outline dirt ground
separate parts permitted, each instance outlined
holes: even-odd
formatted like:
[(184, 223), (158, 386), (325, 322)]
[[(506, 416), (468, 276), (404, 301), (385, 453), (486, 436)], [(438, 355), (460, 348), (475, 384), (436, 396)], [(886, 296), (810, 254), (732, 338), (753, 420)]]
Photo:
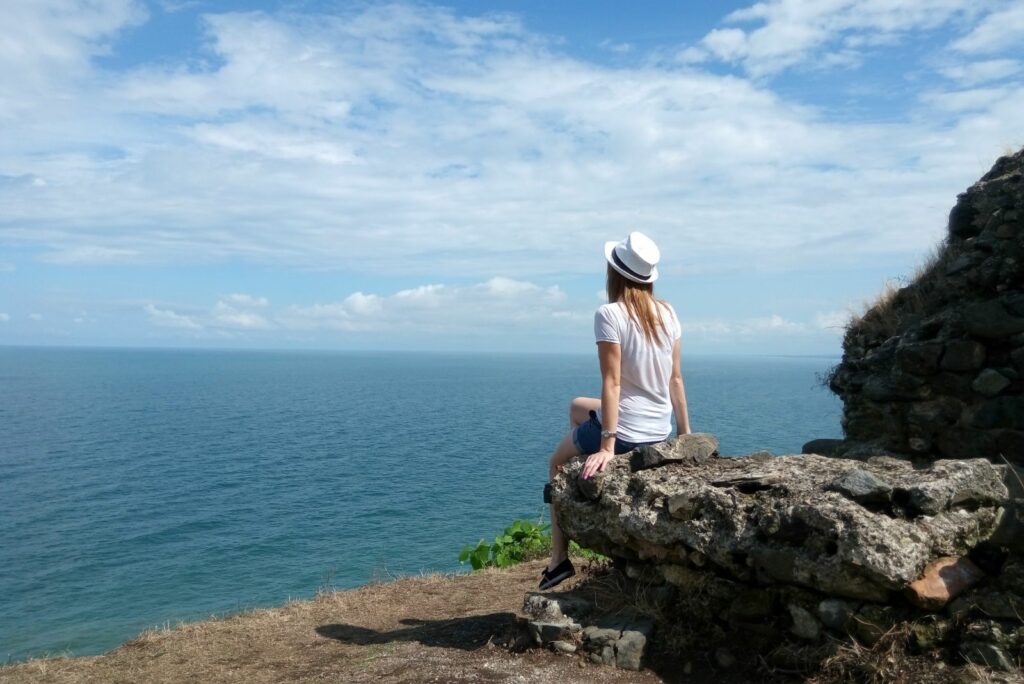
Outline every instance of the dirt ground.
[[(0, 667), (0, 683), (124, 683), (237, 682), (247, 684), (294, 682), (507, 683), (599, 684), (683, 683), (814, 682), (858, 682), (914, 684), (1023, 681), (1014, 674), (996, 674), (973, 667), (951, 667), (886, 648), (854, 653), (824, 669), (793, 671), (769, 667), (752, 644), (736, 637), (727, 644), (741, 661), (726, 671), (716, 666), (711, 651), (696, 646), (672, 647), (670, 638), (649, 653), (641, 672), (629, 672), (534, 647), (517, 654), (507, 646), (523, 633), (517, 621), (526, 591), (535, 591), (545, 560), (524, 563), (504, 570), (492, 569), (457, 575), (434, 574), (401, 578), (344, 591), (322, 592), (311, 600), (148, 632), (101, 656), (33, 660)], [(606, 611), (616, 612), (628, 597), (617, 584), (617, 574), (590, 568), (579, 558), (580, 574), (559, 586), (557, 591), (579, 589)]]
[[(320, 594), (316, 598), (230, 617), (183, 625), (172, 629), (148, 632), (101, 656), (34, 660), (0, 668), (0, 683), (152, 682), (231, 682), (260, 683), (283, 682), (538, 682), (594, 684), (601, 682), (643, 683), (667, 681), (652, 671), (628, 672), (583, 662), (580, 658), (534, 649), (516, 655), (498, 644), (513, 628), (526, 591), (534, 590), (545, 561), (535, 561), (503, 570), (490, 569), (466, 575), (426, 575), (367, 585), (357, 589)], [(569, 588), (585, 578), (576, 576), (559, 587)]]

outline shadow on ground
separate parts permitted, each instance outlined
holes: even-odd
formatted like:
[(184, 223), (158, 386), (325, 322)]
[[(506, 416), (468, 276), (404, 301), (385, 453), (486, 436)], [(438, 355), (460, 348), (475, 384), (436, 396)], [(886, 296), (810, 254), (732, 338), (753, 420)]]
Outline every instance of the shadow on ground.
[(320, 636), (358, 645), (379, 644), (396, 641), (415, 641), (424, 645), (465, 650), (475, 650), (485, 645), (489, 640), (501, 638), (515, 628), (518, 616), (510, 612), (498, 612), (487, 614), (438, 620), (402, 619), (401, 623), (409, 626), (388, 631), (379, 631), (350, 624), (331, 624), (318, 626), (315, 630)]

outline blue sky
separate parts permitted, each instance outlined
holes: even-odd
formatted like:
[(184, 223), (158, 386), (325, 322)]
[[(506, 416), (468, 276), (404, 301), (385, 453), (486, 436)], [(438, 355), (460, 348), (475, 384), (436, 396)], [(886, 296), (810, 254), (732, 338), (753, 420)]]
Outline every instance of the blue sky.
[(1018, 0), (768, 0), (758, 3), (485, 2), (417, 3), (14, 0), (0, 15), (0, 344), (369, 349), (589, 351), (604, 272), (602, 243), (639, 229), (656, 239), (664, 254), (657, 294), (673, 302), (684, 325), (684, 348), (694, 352), (839, 354), (842, 323), (891, 280), (905, 279), (941, 239), (954, 198), (1003, 154), (1024, 145), (1024, 8)]

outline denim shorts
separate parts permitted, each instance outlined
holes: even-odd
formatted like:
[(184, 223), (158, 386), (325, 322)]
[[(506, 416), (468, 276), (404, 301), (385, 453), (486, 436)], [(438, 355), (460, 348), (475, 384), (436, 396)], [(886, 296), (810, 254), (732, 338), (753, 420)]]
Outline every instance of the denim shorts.
[[(590, 418), (578, 426), (572, 433), (573, 444), (581, 454), (587, 455), (595, 453), (600, 450), (602, 426), (595, 411), (589, 411)], [(635, 443), (616, 437), (614, 449), (615, 454), (625, 453), (639, 447), (659, 443), (656, 441)]]

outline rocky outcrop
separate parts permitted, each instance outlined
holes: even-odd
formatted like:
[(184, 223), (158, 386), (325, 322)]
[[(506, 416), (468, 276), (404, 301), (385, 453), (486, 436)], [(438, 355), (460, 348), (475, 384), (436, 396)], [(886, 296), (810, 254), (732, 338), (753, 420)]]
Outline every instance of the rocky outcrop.
[[(616, 558), (628, 576), (675, 587), (687, 594), (699, 593), (713, 608), (707, 619), (726, 621), (731, 628), (774, 625), (769, 631), (809, 642), (821, 641), (825, 633), (851, 634), (863, 643), (874, 643), (898, 621), (942, 612), (965, 596), (988, 591), (1000, 575), (1006, 556), (996, 541), (1011, 502), (1000, 468), (986, 459), (940, 460), (922, 465), (883, 455), (860, 460), (810, 455), (718, 457), (711, 435), (684, 436), (616, 459), (603, 473), (581, 481), (582, 459), (569, 462), (552, 483), (551, 494), (562, 530), (579, 544)], [(1017, 590), (984, 594), (1004, 613), (1012, 611)], [(1018, 625), (997, 624), (1003, 642), (1016, 644)], [(932, 640), (966, 639), (952, 627)], [(1008, 660), (1021, 653), (996, 645)], [(971, 651), (991, 655), (988, 645)]]
[[(575, 477), (581, 466), (576, 462), (554, 481), (552, 494), (562, 529), (581, 545), (610, 555), (650, 562), (670, 581), (679, 568), (714, 569), (718, 574), (754, 584), (788, 584), (813, 589), (829, 595), (886, 602), (891, 592), (904, 590), (933, 562), (943, 557), (964, 555), (998, 528), (1008, 493), (999, 470), (986, 460), (937, 461), (926, 468), (915, 468), (909, 461), (877, 456), (865, 462), (808, 455), (737, 458), (711, 457), (701, 462), (671, 461), (659, 468), (636, 469), (636, 458), (616, 460), (605, 472), (586, 481)], [(687, 449), (685, 436), (658, 446), (664, 451)]]
[(888, 293), (848, 327), (843, 343), (844, 357), (831, 376), (830, 387), (843, 399), (845, 443), (835, 451), (852, 455), (891, 452), (932, 459), (983, 457), (999, 463), (1003, 458), (1024, 466), (1024, 150), (998, 160), (992, 170), (960, 196), (949, 217), (947, 237), (932, 261), (906, 286)]

